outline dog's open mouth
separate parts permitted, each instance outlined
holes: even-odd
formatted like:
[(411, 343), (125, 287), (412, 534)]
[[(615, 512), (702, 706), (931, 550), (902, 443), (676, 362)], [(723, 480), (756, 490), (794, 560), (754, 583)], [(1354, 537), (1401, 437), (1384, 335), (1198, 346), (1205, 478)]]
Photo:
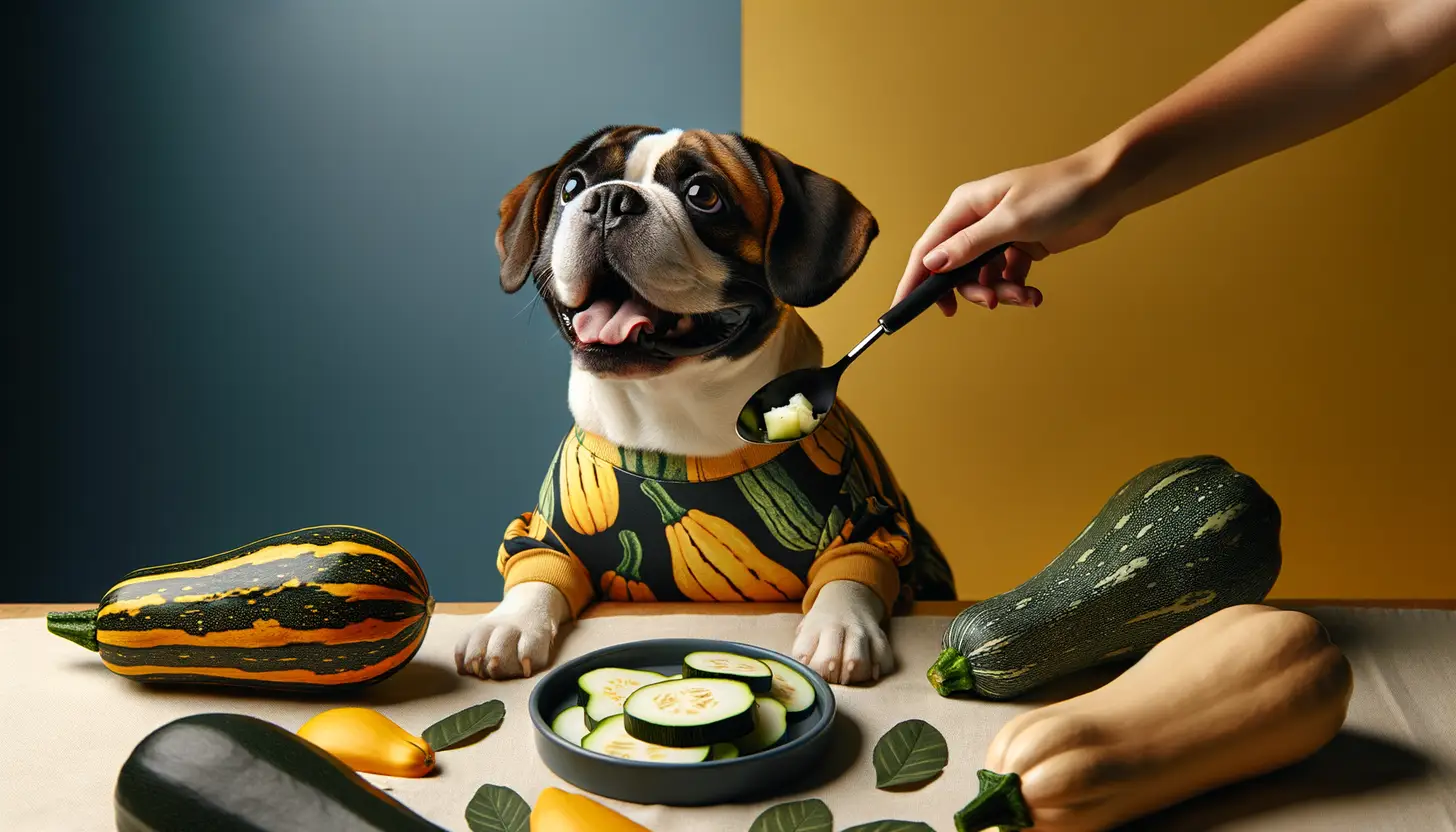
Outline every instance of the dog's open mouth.
[(661, 309), (651, 303), (619, 276), (608, 274), (596, 277), (588, 303), (576, 309), (566, 309), (546, 294), (572, 347), (581, 352), (635, 354), (645, 358), (669, 359), (708, 353), (730, 343), (747, 329), (753, 317), (751, 305), (736, 305), (706, 313), (681, 314)]

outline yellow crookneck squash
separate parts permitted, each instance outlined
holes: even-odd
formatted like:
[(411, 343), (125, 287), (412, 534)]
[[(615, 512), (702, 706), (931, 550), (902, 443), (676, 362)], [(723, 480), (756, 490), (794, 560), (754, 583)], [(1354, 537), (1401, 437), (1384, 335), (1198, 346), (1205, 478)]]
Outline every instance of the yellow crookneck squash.
[(584, 796), (570, 793), (548, 786), (539, 795), (529, 819), (531, 832), (653, 832), (622, 815)]
[(782, 601), (802, 599), (806, 588), (802, 581), (788, 569), (764, 555), (741, 530), (726, 520), (695, 509), (685, 509), (674, 501), (659, 482), (643, 479), (640, 487), (660, 511), (671, 556), (675, 583), (685, 596), (694, 601)]
[(1252, 604), (1229, 607), (1206, 617), (1158, 643), (1132, 667), (1101, 689), (1015, 716), (993, 739), (980, 775), (981, 793), (955, 816), (959, 832), (1035, 829), (1039, 832), (1100, 832), (1152, 813), (1209, 790), (1276, 770), (1308, 757), (1334, 738), (1345, 719), (1353, 685), (1350, 664), (1316, 620), (1303, 613)]
[(424, 777), (434, 769), (435, 754), (427, 741), (411, 734), (383, 715), (371, 709), (359, 707), (343, 707), (322, 712), (303, 724), (297, 734), (338, 758), (355, 771), (401, 777)]
[(600, 462), (576, 440), (568, 438), (561, 450), (559, 468), (561, 499), (561, 514), (572, 529), (582, 535), (593, 535), (607, 531), (617, 520), (619, 508), (619, 493), (615, 468)]

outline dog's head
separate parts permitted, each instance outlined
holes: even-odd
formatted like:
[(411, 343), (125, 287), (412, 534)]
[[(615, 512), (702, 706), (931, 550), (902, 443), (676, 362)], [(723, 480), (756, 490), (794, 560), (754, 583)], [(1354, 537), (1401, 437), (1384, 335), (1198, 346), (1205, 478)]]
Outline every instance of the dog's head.
[(845, 187), (742, 135), (633, 126), (605, 128), (579, 141), (553, 165), (532, 173), (502, 200), (496, 246), (502, 262), (501, 287), (512, 293), (533, 280), (580, 369), (603, 377), (643, 377), (661, 373), (682, 362), (741, 357), (757, 349), (774, 330), (782, 306), (809, 307), (825, 301), (857, 269), (879, 229), (872, 215)]

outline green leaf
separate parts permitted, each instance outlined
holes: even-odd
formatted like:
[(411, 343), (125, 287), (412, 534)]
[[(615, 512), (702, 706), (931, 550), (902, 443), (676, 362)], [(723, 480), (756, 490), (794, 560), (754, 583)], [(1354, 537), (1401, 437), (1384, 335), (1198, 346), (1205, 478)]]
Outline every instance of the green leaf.
[(919, 783), (932, 779), (942, 771), (948, 762), (948, 748), (945, 738), (938, 730), (923, 720), (911, 719), (899, 723), (882, 736), (874, 748), (873, 761), (877, 776), (877, 787), (882, 789), (895, 786)]
[(842, 830), (842, 832), (934, 832), (933, 828), (923, 822), (899, 820), (891, 820), (875, 821), (859, 825)]
[(465, 809), (465, 819), (472, 832), (529, 832), (529, 818), (531, 810), (529, 804), (510, 788), (485, 783), (479, 788)]
[(457, 746), (500, 724), (505, 714), (504, 704), (498, 700), (491, 700), (453, 714), (433, 724), (423, 732), (422, 736), (436, 752)]
[(826, 804), (816, 798), (801, 801), (779, 804), (766, 810), (757, 817), (751, 826), (749, 832), (832, 832), (833, 824), (832, 815)]

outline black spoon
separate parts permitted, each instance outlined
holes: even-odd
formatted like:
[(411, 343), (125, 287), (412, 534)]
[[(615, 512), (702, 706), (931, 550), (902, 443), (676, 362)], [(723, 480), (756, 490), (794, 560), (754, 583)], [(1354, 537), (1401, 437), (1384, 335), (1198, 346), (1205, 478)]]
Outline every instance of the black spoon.
[[(932, 275), (878, 319), (878, 326), (836, 363), (827, 367), (794, 370), (773, 380), (761, 388), (750, 398), (745, 408), (757, 415), (760, 421), (768, 410), (786, 405), (795, 394), (801, 394), (809, 401), (816, 419), (816, 430), (835, 403), (840, 378), (851, 363), (882, 335), (894, 333), (916, 318), (939, 298), (959, 284), (974, 280), (985, 265), (1003, 253), (1010, 244), (1004, 244), (985, 253), (958, 269)], [(770, 440), (762, 423), (757, 428), (747, 425), (741, 418), (736, 424), (737, 435), (745, 442), (768, 445), (800, 441), (807, 433), (783, 440)]]

